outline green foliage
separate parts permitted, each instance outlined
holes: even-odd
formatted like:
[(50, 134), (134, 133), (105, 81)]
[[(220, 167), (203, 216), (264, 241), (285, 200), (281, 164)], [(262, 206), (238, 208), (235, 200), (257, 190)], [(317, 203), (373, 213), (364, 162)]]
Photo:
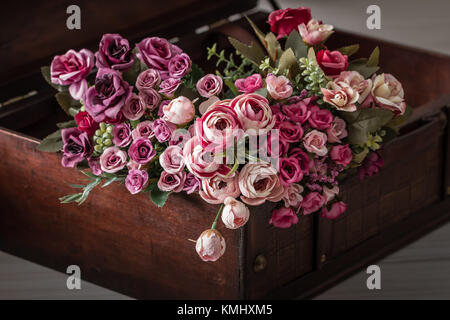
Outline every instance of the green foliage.
[(196, 64), (193, 63), (190, 72), (183, 78), (183, 82), (186, 87), (191, 89), (195, 88), (196, 84), (205, 74), (203, 70)]
[(359, 72), (363, 77), (368, 78), (372, 75), (377, 71), (379, 70), (378, 61), (379, 63), (379, 49), (380, 48), (376, 47), (371, 54), (369, 58), (370, 59), (363, 58), (354, 60), (349, 63), (348, 70), (355, 71)]
[(228, 38), (228, 39), (232, 46), (247, 59), (257, 66), (258, 66), (265, 56), (263, 50), (259, 44), (255, 43), (253, 43), (249, 46), (243, 43), (238, 40), (231, 37)]
[(37, 147), (38, 150), (44, 152), (57, 152), (61, 150), (63, 146), (63, 143), (61, 135), (61, 129), (60, 129), (55, 132), (45, 137)]
[[(311, 48), (308, 54), (308, 58), (304, 57), (300, 59), (300, 69), (302, 70), (301, 75), (305, 84), (305, 89), (308, 90), (311, 95), (315, 95), (319, 97), (319, 98), (323, 96), (320, 88), (325, 86), (329, 80), (318, 65), (315, 56), (313, 49)], [(323, 103), (322, 99), (319, 99), (317, 103)]]
[(159, 207), (163, 207), (168, 198), (168, 197), (170, 193), (165, 191), (161, 191), (157, 186), (157, 181), (155, 180), (150, 183), (149, 184), (145, 191), (146, 192), (150, 192), (150, 197), (153, 203)]
[(60, 92), (65, 92), (68, 90), (68, 86), (63, 86), (56, 84), (54, 84), (51, 80), (50, 71), (50, 67), (48, 66), (45, 66), (41, 67), (41, 72), (43, 77), (48, 84)]
[(353, 44), (355, 45), (351, 45), (343, 47), (342, 47), (336, 50), (342, 53), (344, 55), (350, 56), (356, 53), (359, 49), (359, 44)]
[(285, 51), (284, 51), (279, 60), (278, 65), (278, 70), (282, 73), (286, 71), (291, 79), (295, 78), (300, 72), (300, 70), (299, 63), (292, 49), (290, 48), (289, 48)]
[(72, 96), (67, 92), (60, 92), (56, 93), (55, 97), (58, 103), (61, 107), (65, 113), (72, 117), (79, 112), (81, 107), (81, 103), (78, 101), (72, 98)]
[(306, 44), (305, 44), (298, 31), (297, 30), (293, 30), (289, 35), (286, 41), (285, 46), (285, 50), (292, 49), (297, 59), (299, 59), (307, 56), (308, 48)]
[(77, 124), (75, 120), (70, 120), (66, 122), (58, 123), (56, 124), (58, 128), (63, 129), (68, 128), (77, 127)]
[(146, 65), (139, 59), (135, 56), (138, 51), (137, 47), (136, 49), (135, 47), (132, 54), (134, 55), (134, 61), (131, 67), (125, 71), (124, 71), (122, 75), (123, 79), (129, 83), (130, 85), (134, 85), (136, 82), (136, 80), (140, 73), (148, 69)]

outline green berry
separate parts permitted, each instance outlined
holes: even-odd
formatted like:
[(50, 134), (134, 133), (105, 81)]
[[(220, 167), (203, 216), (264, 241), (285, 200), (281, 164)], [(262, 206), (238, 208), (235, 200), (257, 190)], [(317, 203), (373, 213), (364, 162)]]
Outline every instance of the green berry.
[(102, 146), (100, 145), (96, 145), (94, 148), (95, 151), (100, 153), (101, 151), (102, 153)]
[(111, 138), (110, 140), (109, 138), (104, 140), (104, 145), (107, 146), (111, 146), (112, 144)]
[(101, 130), (97, 129), (95, 132), (96, 137), (97, 136), (101, 136), (102, 134)]
[(103, 144), (103, 140), (101, 138), (97, 138), (95, 141), (98, 145), (102, 145)]
[(106, 124), (102, 122), (99, 124), (99, 126), (101, 131), (104, 132), (105, 132), (106, 128)]
[(106, 128), (106, 132), (108, 133), (112, 133), (113, 129), (113, 126), (109, 126)]

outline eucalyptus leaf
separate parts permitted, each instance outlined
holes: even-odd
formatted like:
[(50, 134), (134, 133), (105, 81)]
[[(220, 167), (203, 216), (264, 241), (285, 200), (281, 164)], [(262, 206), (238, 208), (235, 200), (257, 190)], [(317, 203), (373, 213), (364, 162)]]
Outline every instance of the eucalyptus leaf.
[(197, 82), (203, 77), (205, 73), (204, 72), (197, 64), (193, 63), (190, 71), (185, 77), (183, 81), (187, 88), (195, 88)]
[(238, 51), (246, 58), (256, 65), (259, 66), (261, 61), (264, 59), (265, 55), (260, 45), (256, 43), (253, 43), (249, 46), (243, 43), (238, 40), (231, 37), (228, 38), (228, 39), (232, 46)]
[(275, 35), (271, 32), (265, 36), (266, 48), (267, 52), (268, 52), (271, 59), (275, 62), (280, 58), (283, 52), (283, 51), (280, 44)]
[(366, 59), (359, 59), (349, 63), (348, 70), (352, 71), (356, 71), (360, 73), (364, 78), (368, 78), (374, 74), (375, 72), (379, 70), (379, 66), (368, 66), (366, 65), (367, 61)]
[(251, 19), (246, 16), (245, 17), (251, 26), (257, 36), (263, 45), (267, 48), (267, 45), (265, 37), (266, 37), (264, 33), (257, 27)]
[(61, 150), (63, 146), (63, 143), (61, 135), (61, 129), (60, 129), (44, 138), (41, 142), (37, 147), (38, 151), (49, 152), (57, 152)]
[(73, 116), (73, 111), (71, 114), (71, 109), (79, 110), (80, 106), (81, 108), (81, 103), (78, 101), (72, 98), (70, 94), (67, 92), (59, 92), (57, 93), (56, 93), (55, 97), (58, 103), (64, 111), (64, 112), (70, 116)]
[(198, 95), (196, 91), (191, 88), (185, 87), (187, 86), (183, 83), (181, 83), (175, 92), (175, 97), (183, 96), (191, 100), (193, 100), (198, 97)]
[(280, 58), (278, 66), (279, 70), (282, 72), (285, 70), (289, 70), (290, 76), (291, 78), (295, 78), (296, 75), (300, 73), (300, 67), (297, 59), (292, 49), (288, 48), (287, 50), (283, 52), (282, 56)]
[(403, 115), (399, 115), (395, 116), (388, 124), (387, 122), (386, 126), (393, 129), (398, 129), (411, 115), (413, 111), (411, 107), (408, 105), (407, 104), (405, 112)]
[(343, 47), (342, 47), (336, 50), (342, 53), (344, 55), (350, 56), (356, 53), (359, 49), (359, 44), (353, 44), (355, 45), (351, 45)]
[(289, 35), (286, 41), (285, 46), (285, 50), (292, 49), (297, 59), (299, 59), (303, 57), (306, 57), (308, 52), (308, 48), (306, 44), (304, 42), (301, 36), (297, 30), (293, 30)]

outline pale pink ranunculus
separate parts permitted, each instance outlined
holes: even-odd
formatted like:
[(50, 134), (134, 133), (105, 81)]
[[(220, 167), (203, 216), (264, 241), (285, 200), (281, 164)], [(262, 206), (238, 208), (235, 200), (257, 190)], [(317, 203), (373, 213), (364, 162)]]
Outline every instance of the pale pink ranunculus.
[(163, 119), (177, 125), (183, 125), (193, 120), (195, 113), (195, 108), (192, 102), (188, 98), (181, 96), (175, 99), (174, 99), (168, 104), (163, 107), (163, 112), (164, 114)]
[(332, 125), (333, 117), (332, 113), (328, 110), (326, 109), (322, 109), (318, 106), (312, 106), (310, 109), (311, 114), (309, 118), (308, 117), (308, 122), (311, 126), (311, 127), (319, 130), (323, 130), (327, 129)]
[(314, 153), (320, 156), (325, 156), (328, 152), (327, 146), (326, 145), (327, 139), (327, 135), (324, 133), (317, 130), (312, 130), (304, 136), (303, 140), (303, 144), (305, 148), (308, 152)]
[(196, 245), (196, 250), (198, 254), (203, 261), (212, 261), (212, 262), (216, 261), (224, 254), (226, 247), (225, 239), (223, 237), (220, 232), (215, 229), (208, 229), (203, 232), (197, 240)]
[(304, 197), (301, 205), (302, 209), (304, 215), (307, 215), (313, 213), (317, 211), (325, 205), (326, 201), (326, 197), (317, 192), (310, 192), (309, 194)]
[(139, 98), (139, 96), (134, 93), (131, 93), (131, 94), (127, 99), (122, 109), (122, 114), (123, 112), (124, 117), (130, 120), (138, 120), (144, 115), (146, 106), (144, 102)]
[(146, 186), (148, 182), (148, 174), (146, 171), (140, 170), (130, 170), (127, 176), (125, 181), (125, 185), (128, 190), (131, 194), (136, 194), (142, 191)]
[(338, 117), (335, 117), (330, 127), (326, 130), (327, 134), (328, 140), (331, 143), (341, 143), (341, 139), (342, 139), (348, 136), (348, 133), (346, 129), (346, 122), (342, 119)]
[(279, 208), (272, 211), (272, 216), (270, 220), (269, 219), (269, 224), (271, 224), (279, 228), (288, 228), (292, 226), (293, 224), (297, 224), (298, 222), (298, 218), (297, 216), (291, 208), (281, 207), (283, 208)]
[(340, 201), (339, 202), (333, 203), (331, 208), (329, 211), (325, 206), (322, 210), (321, 213), (321, 217), (323, 217), (329, 219), (335, 219), (337, 218), (346, 211), (347, 207), (347, 206), (344, 202)]
[(236, 171), (233, 175), (227, 176), (217, 175), (211, 178), (202, 179), (202, 188), (199, 193), (203, 200), (209, 203), (214, 204), (219, 204), (224, 202), (225, 198), (230, 197), (235, 198), (240, 195), (239, 185), (238, 184), (239, 175)]
[(298, 26), (299, 32), (304, 42), (312, 46), (319, 44), (327, 39), (333, 32), (333, 25), (323, 24), (319, 21), (315, 19), (311, 19), (307, 24), (303, 23)]
[(227, 197), (224, 201), (224, 207), (221, 216), (221, 218), (225, 226), (230, 229), (236, 229), (241, 227), (246, 224), (249, 218), (250, 213), (248, 208), (246, 205), (232, 197)]
[(246, 78), (237, 79), (235, 82), (235, 85), (239, 92), (246, 93), (252, 93), (262, 88), (263, 87), (263, 83), (261, 75), (258, 73), (256, 73)]
[(324, 184), (322, 191), (323, 189), (323, 194), (326, 198), (326, 203), (327, 203), (335, 198), (336, 195), (339, 194), (339, 188), (338, 186), (334, 186), (331, 188), (329, 188), (325, 185)]
[(274, 118), (270, 107), (266, 98), (258, 94), (243, 94), (236, 97), (230, 102), (230, 106), (234, 109), (239, 119), (240, 119), (245, 130), (255, 131), (255, 133), (261, 134), (269, 131), (275, 126), (275, 118)]
[(346, 83), (341, 81), (337, 83), (330, 81), (325, 88), (321, 88), (324, 97), (323, 98), (324, 101), (334, 106), (338, 110), (348, 112), (353, 112), (357, 110), (356, 102), (358, 102), (359, 98), (359, 94), (357, 90), (352, 88)]
[(135, 140), (139, 138), (146, 138), (150, 139), (154, 137), (153, 126), (153, 125), (152, 121), (148, 120), (140, 122), (133, 131), (132, 129), (132, 136), (133, 140)]
[(303, 186), (302, 186), (298, 184), (294, 183), (287, 187), (287, 188), (285, 196), (283, 198), (285, 206), (286, 207), (292, 207), (296, 208), (296, 207), (300, 206), (301, 203), (303, 199), (302, 193), (304, 190)]
[(183, 149), (183, 155), (185, 162), (185, 164), (189, 171), (195, 175), (200, 178), (210, 178), (215, 176), (218, 174), (226, 175), (231, 169), (226, 166), (223, 162), (222, 158), (219, 159), (212, 154), (214, 150), (212, 149), (197, 136), (195, 136), (187, 141)]
[(284, 76), (276, 76), (272, 74), (268, 74), (265, 80), (266, 82), (266, 87), (268, 92), (273, 99), (278, 100), (286, 99), (292, 95), (293, 89), (289, 79)]
[(114, 146), (115, 147), (110, 147), (105, 150), (100, 157), (100, 163), (101, 169), (105, 172), (110, 173), (114, 173), (124, 168), (127, 162), (127, 155), (125, 152)]
[(220, 101), (220, 100), (217, 96), (213, 96), (200, 103), (199, 107), (198, 108), (201, 115), (203, 115), (206, 113), (210, 106)]
[(277, 202), (283, 199), (286, 191), (279, 179), (277, 170), (269, 163), (261, 162), (256, 163), (247, 163), (241, 170), (239, 177), (239, 187), (242, 194), (241, 198), (244, 203), (255, 206), (262, 204), (267, 200), (273, 202)]
[(406, 108), (406, 104), (404, 98), (404, 91), (402, 85), (393, 75), (389, 74), (383, 73), (372, 78), (373, 84), (371, 92), (371, 97), (376, 105), (384, 109), (390, 110), (396, 113), (401, 115), (405, 113)]
[(157, 184), (158, 188), (162, 191), (167, 191), (180, 192), (183, 190), (186, 177), (186, 172), (182, 171), (172, 174), (165, 171), (163, 171)]
[(209, 98), (213, 96), (217, 96), (222, 90), (223, 85), (223, 81), (221, 77), (213, 74), (208, 74), (203, 77), (199, 79), (196, 85), (197, 90), (200, 95), (201, 96), (205, 98)]
[(340, 165), (347, 166), (351, 161), (353, 157), (353, 153), (348, 144), (344, 145), (340, 145), (334, 146), (331, 149), (330, 154), (330, 158), (335, 162)]
[(365, 79), (359, 72), (355, 71), (342, 71), (339, 75), (333, 82), (338, 83), (343, 82), (348, 84), (348, 85), (359, 93), (358, 103), (362, 103), (366, 98), (371, 91), (372, 87), (372, 79)]
[(166, 148), (162, 154), (160, 155), (159, 160), (161, 167), (167, 172), (173, 174), (180, 172), (184, 169), (184, 165), (183, 150), (179, 146), (173, 145)]

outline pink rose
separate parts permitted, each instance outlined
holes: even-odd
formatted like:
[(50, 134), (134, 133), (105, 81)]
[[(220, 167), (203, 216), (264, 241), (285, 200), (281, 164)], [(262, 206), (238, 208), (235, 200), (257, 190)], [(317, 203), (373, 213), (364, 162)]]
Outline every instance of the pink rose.
[(304, 174), (308, 174), (310, 165), (310, 160), (308, 156), (302, 149), (298, 148), (292, 148), (289, 152), (289, 157), (293, 157), (296, 158), (299, 164), (301, 169)]
[(303, 177), (303, 173), (298, 162), (296, 158), (292, 157), (287, 158), (279, 158), (279, 167), (280, 172), (279, 177), (281, 184), (285, 187), (287, 187), (294, 183), (300, 182)]
[(346, 122), (342, 119), (338, 117), (335, 117), (331, 125), (327, 130), (327, 134), (328, 140), (331, 143), (341, 143), (341, 139), (347, 137), (348, 133), (346, 129)]
[(333, 120), (333, 116), (331, 112), (329, 110), (325, 109), (321, 109), (321, 108), (317, 106), (313, 106), (310, 108), (311, 114), (311, 115), (308, 120), (309, 124), (314, 128), (319, 130), (323, 130), (327, 129), (332, 126), (331, 125)]
[(327, 76), (338, 76), (341, 72), (346, 70), (348, 66), (348, 57), (340, 52), (339, 51), (319, 50), (316, 57), (318, 63), (320, 67)]
[(321, 22), (314, 19), (311, 19), (307, 24), (303, 23), (298, 26), (299, 32), (304, 42), (305, 42), (311, 46), (313, 46), (325, 41), (333, 32), (333, 25), (322, 24)]
[(347, 83), (343, 82), (336, 83), (334, 82), (329, 82), (325, 88), (321, 88), (324, 97), (323, 98), (324, 101), (332, 105), (337, 109), (341, 111), (352, 112), (356, 111), (357, 107), (355, 103), (359, 100), (359, 94), (356, 90), (351, 88)]
[(150, 139), (154, 137), (153, 126), (152, 122), (148, 120), (140, 122), (132, 132), (132, 136), (133, 140), (137, 140), (139, 138), (145, 138)]
[(222, 78), (216, 75), (212, 74), (207, 74), (199, 80), (198, 81), (196, 85), (197, 90), (202, 97), (207, 98), (220, 94), (222, 90), (223, 85), (223, 81)]
[(256, 94), (243, 94), (234, 98), (230, 103), (230, 107), (234, 109), (244, 128), (244, 130), (255, 130), (259, 134), (265, 133), (271, 130), (275, 124), (275, 119), (272, 114), (272, 110), (268, 104), (268, 100), (263, 96)]
[(121, 170), (125, 167), (127, 158), (127, 154), (123, 151), (116, 147), (109, 147), (104, 151), (100, 157), (100, 161), (101, 169), (105, 172), (110, 173), (114, 173)]
[(128, 150), (128, 154), (130, 158), (130, 159), (139, 164), (146, 164), (152, 160), (152, 159), (156, 154), (156, 152), (153, 147), (152, 143), (148, 139), (144, 138), (137, 138), (131, 145)]
[(99, 157), (94, 157), (96, 158), (91, 157), (89, 158), (88, 159), (88, 164), (93, 174), (97, 176), (101, 175), (103, 172), (101, 169), (100, 161)]
[(376, 152), (371, 152), (364, 160), (362, 164), (359, 168), (359, 176), (361, 181), (367, 176), (369, 177), (375, 175), (379, 172), (379, 170), (384, 164), (384, 160), (381, 155), (380, 153), (375, 151)]
[(237, 79), (235, 82), (235, 85), (239, 92), (246, 93), (252, 93), (263, 87), (263, 84), (261, 75), (257, 73), (254, 74), (246, 78)]
[(140, 170), (130, 170), (127, 176), (125, 181), (125, 185), (128, 190), (131, 194), (136, 194), (142, 191), (143, 187), (144, 189), (148, 182), (148, 174), (146, 171)]
[(308, 152), (314, 153), (320, 156), (325, 156), (328, 152), (327, 145), (326, 147), (327, 137), (325, 133), (315, 130), (313, 130), (304, 136), (303, 140), (303, 144), (305, 148)]
[(302, 202), (301, 206), (303, 210), (303, 214), (306, 215), (313, 213), (317, 211), (325, 205), (326, 199), (326, 198), (319, 193), (317, 192), (310, 192), (309, 194), (305, 196)]
[(183, 150), (178, 146), (168, 146), (160, 156), (159, 159), (161, 166), (165, 171), (169, 173), (174, 174), (183, 170), (184, 168)]
[(310, 162), (309, 171), (310, 175), (326, 176), (328, 172), (328, 166), (323, 160), (315, 159), (311, 159)]
[(188, 98), (181, 96), (171, 101), (168, 105), (163, 106), (163, 112), (164, 114), (163, 119), (177, 125), (183, 125), (193, 120), (195, 113), (195, 108), (192, 102)]
[(169, 78), (167, 79), (162, 81), (160, 85), (160, 88), (159, 93), (164, 94), (166, 97), (171, 98), (172, 98), (175, 92), (178, 88), (181, 83), (181, 79)]
[(302, 194), (304, 190), (303, 186), (294, 183), (287, 187), (285, 196), (283, 198), (285, 205), (286, 208), (291, 207), (295, 207), (293, 208), (299, 207), (303, 199)]
[(165, 142), (170, 140), (174, 131), (177, 129), (175, 125), (162, 119), (156, 119), (152, 124), (152, 130), (156, 139), (160, 142)]
[(308, 23), (311, 18), (311, 13), (309, 8), (303, 7), (295, 9), (288, 8), (274, 11), (270, 14), (268, 18), (268, 22), (270, 26), (271, 31), (276, 34), (278, 38), (289, 35), (292, 31), (298, 28), (298, 26), (304, 23)]
[(333, 161), (344, 166), (347, 166), (351, 161), (353, 157), (352, 151), (349, 146), (348, 144), (344, 145), (341, 145), (333, 146), (330, 152), (330, 156)]
[(189, 56), (185, 53), (180, 53), (171, 58), (168, 64), (169, 77), (174, 78), (180, 79), (182, 78), (190, 71), (191, 67), (191, 60)]
[(200, 190), (201, 186), (201, 180), (190, 172), (189, 171), (186, 175), (186, 177), (183, 189), (187, 194), (191, 194), (195, 192)]
[(113, 136), (113, 143), (118, 147), (122, 147), (122, 148), (127, 146), (131, 143), (132, 139), (132, 136), (130, 126), (126, 123), (122, 123), (114, 126), (112, 134)]
[(311, 112), (309, 109), (309, 104), (311, 100), (310, 98), (302, 100), (301, 100), (293, 104), (287, 105), (283, 105), (282, 110), (287, 116), (289, 120), (303, 124), (307, 121), (311, 114)]
[(129, 41), (118, 34), (104, 34), (101, 40), (99, 46), (99, 50), (95, 54), (96, 60), (96, 64), (97, 68), (110, 68), (116, 70), (123, 71), (129, 69), (133, 64), (134, 60), (134, 56), (130, 47)]
[(216, 175), (215, 177), (204, 179), (202, 179), (202, 189), (199, 193), (203, 200), (209, 203), (214, 204), (218, 204), (222, 203), (228, 197), (236, 198), (240, 193), (238, 182), (239, 175), (236, 171), (232, 176), (226, 176)]
[(144, 92), (149, 89), (153, 89), (159, 85), (161, 81), (161, 77), (159, 71), (155, 69), (150, 68), (140, 73), (136, 81), (136, 87), (140, 92)]
[(335, 198), (336, 195), (339, 194), (339, 187), (337, 186), (333, 186), (331, 189), (324, 185), (323, 188), (323, 195), (324, 195), (326, 199), (326, 203), (327, 203)]
[(359, 95), (358, 103), (362, 103), (366, 98), (369, 94), (372, 88), (372, 79), (365, 80), (363, 76), (359, 72), (355, 71), (344, 71), (339, 74), (339, 76), (333, 80), (337, 83), (343, 82), (348, 84), (351, 88), (357, 91)]
[(151, 111), (155, 110), (158, 106), (161, 100), (161, 96), (159, 94), (156, 90), (152, 88), (148, 88), (148, 89), (139, 93), (139, 98), (144, 106)]
[(329, 219), (334, 219), (338, 218), (341, 214), (345, 212), (347, 208), (347, 206), (344, 202), (340, 201), (341, 202), (337, 202), (332, 205), (331, 210), (327, 210), (326, 206), (322, 209), (321, 216), (322, 217)]
[(243, 202), (249, 205), (258, 205), (263, 204), (266, 200), (274, 202), (280, 201), (285, 196), (285, 189), (279, 180), (277, 170), (268, 163), (262, 162), (256, 163), (246, 163), (239, 174), (239, 187), (242, 194), (241, 198)]
[[(374, 101), (376, 105), (384, 109), (390, 110), (396, 113), (401, 115), (405, 113), (406, 108), (406, 104), (404, 100), (404, 91), (401, 84), (393, 75), (389, 74), (380, 74), (372, 78), (373, 85), (370, 98)], [(365, 101), (364, 104), (368, 104)]]
[(226, 248), (226, 244), (224, 239), (220, 232), (214, 229), (210, 229), (203, 232), (197, 240), (196, 245), (196, 250), (198, 254), (203, 261), (215, 261), (219, 259), (224, 253)]
[(283, 208), (276, 209), (272, 211), (272, 216), (270, 220), (269, 219), (269, 224), (271, 224), (279, 228), (287, 228), (291, 227), (292, 224), (297, 224), (298, 222), (298, 218), (297, 216), (292, 209), (293, 208), (289, 208), (281, 207)]
[(280, 138), (279, 134), (274, 134), (272, 131), (267, 134), (267, 138), (265, 140), (262, 135), (259, 138), (259, 147), (258, 151), (260, 156), (265, 155), (276, 158), (286, 154), (289, 150), (290, 142)]
[(304, 132), (302, 127), (300, 125), (294, 124), (288, 121), (285, 121), (280, 123), (278, 127), (279, 131), (279, 135), (280, 139), (288, 142), (292, 143), (300, 141), (302, 137)]
[(284, 76), (278, 76), (278, 77), (272, 74), (268, 74), (265, 80), (266, 82), (267, 90), (271, 97), (276, 100), (280, 100), (285, 99), (291, 96), (293, 91), (292, 85), (290, 83), (288, 79)]
[(145, 104), (135, 93), (131, 93), (131, 94), (127, 99), (122, 110), (124, 117), (130, 120), (137, 120), (141, 118), (144, 114), (145, 112)]
[(167, 191), (180, 192), (183, 190), (186, 177), (186, 172), (182, 171), (172, 174), (165, 171), (163, 171), (157, 184), (158, 188), (162, 191)]
[(221, 216), (221, 218), (225, 226), (230, 229), (236, 229), (241, 227), (247, 223), (250, 214), (249, 210), (246, 205), (232, 197), (227, 197), (224, 201), (224, 207)]

